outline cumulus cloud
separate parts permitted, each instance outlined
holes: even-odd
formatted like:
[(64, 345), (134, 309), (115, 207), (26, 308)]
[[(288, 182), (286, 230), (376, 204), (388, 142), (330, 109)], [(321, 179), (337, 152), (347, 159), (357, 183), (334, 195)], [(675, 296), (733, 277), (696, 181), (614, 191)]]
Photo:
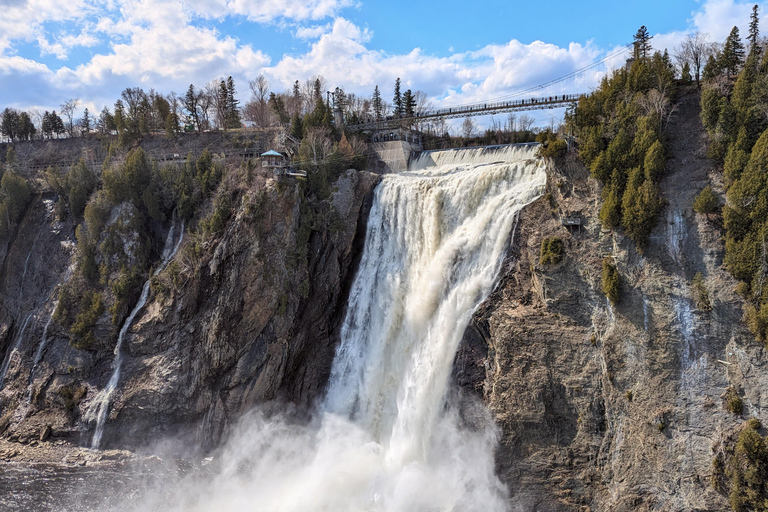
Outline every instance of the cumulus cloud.
[[(403, 87), (425, 91), (435, 105), (446, 106), (503, 98), (572, 72), (613, 51), (586, 44), (573, 43), (563, 47), (536, 40), (528, 45), (516, 40), (486, 46), (475, 51), (441, 56), (429, 54), (416, 47), (404, 53), (392, 53), (376, 47), (373, 33), (339, 14), (356, 0), (67, 0), (0, 0), (0, 57), (1, 103), (12, 106), (40, 105), (46, 92), (53, 106), (73, 96), (99, 104), (111, 104), (125, 86), (140, 86), (165, 92), (184, 91), (190, 83), (200, 86), (212, 79), (233, 75), (244, 101), (247, 80), (265, 72), (275, 91), (288, 90), (295, 81), (322, 74), (330, 87), (339, 86), (355, 94), (370, 95), (377, 84), (386, 100), (396, 77), (403, 79)], [(734, 23), (742, 27), (744, 36), (752, 4), (733, 0), (705, 0), (682, 30), (653, 36), (653, 47), (674, 49), (689, 31), (709, 32), (713, 41), (722, 41)], [(221, 22), (229, 20), (242, 24), (254, 22), (293, 34), (302, 49), (281, 55), (268, 55), (255, 44), (220, 31)], [(568, 83), (533, 93), (548, 94), (591, 90), (607, 70), (621, 66), (626, 55), (617, 54), (614, 58), (575, 77)], [(63, 61), (60, 66), (47, 66), (27, 53), (19, 57), (15, 41), (37, 44), (41, 56), (52, 55)], [(69, 62), (74, 48), (89, 48), (93, 54), (85, 60)]]

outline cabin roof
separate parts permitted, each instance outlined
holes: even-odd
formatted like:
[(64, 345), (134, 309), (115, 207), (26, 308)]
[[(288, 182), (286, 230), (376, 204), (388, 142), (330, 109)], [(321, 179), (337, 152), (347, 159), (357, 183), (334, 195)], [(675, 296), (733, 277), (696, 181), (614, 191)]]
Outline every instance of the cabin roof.
[(269, 156), (273, 156), (282, 157), (284, 156), (280, 153), (273, 150), (270, 150), (266, 152), (262, 154), (261, 153), (261, 157)]

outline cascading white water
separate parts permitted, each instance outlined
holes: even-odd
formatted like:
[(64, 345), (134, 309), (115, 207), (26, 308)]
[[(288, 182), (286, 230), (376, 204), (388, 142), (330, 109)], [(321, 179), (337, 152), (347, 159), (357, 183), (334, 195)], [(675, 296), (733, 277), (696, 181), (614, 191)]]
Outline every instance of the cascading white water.
[(24, 335), (30, 320), (34, 314), (34, 310), (26, 315), (19, 332), (12, 347), (8, 351), (4, 361), (0, 370), (0, 390), (4, 385), (6, 375), (11, 363), (12, 359), (18, 352), (24, 337)]
[[(268, 417), (257, 410), (246, 419), (225, 446), (220, 475), (202, 484), (198, 482), (178, 494), (171, 509), (188, 511), (223, 510), (304, 512), (309, 511), (357, 512), (362, 511), (505, 511), (505, 490), (494, 473), (495, 429), (490, 421), (473, 429), (462, 427), (457, 409), (446, 398), (452, 364), (461, 337), (475, 309), (492, 290), (505, 254), (518, 211), (542, 194), (546, 179), (543, 163), (535, 158), (535, 146), (504, 146), (421, 153), (407, 173), (385, 176), (377, 189), (369, 218), (364, 252), (352, 289), (326, 396), (313, 422), (303, 427), (277, 415)], [(159, 502), (142, 507), (148, 511), (159, 507)]]
[(29, 261), (32, 254), (33, 254), (36, 243), (43, 231), (43, 227), (44, 227), (46, 223), (45, 217), (35, 238), (34, 239), (24, 263), (22, 275), (20, 281), (19, 300), (21, 300), (23, 296), (24, 286), (28, 268)]
[[(117, 343), (114, 350), (115, 358), (112, 364), (112, 374), (106, 387), (96, 395), (86, 411), (84, 418), (89, 423), (95, 421), (96, 425), (91, 445), (93, 449), (99, 449), (109, 408), (110, 401), (119, 381), (122, 363), (122, 353), (121, 349), (124, 338), (139, 311), (144, 307), (148, 298), (151, 281), (151, 277), (144, 284), (139, 300), (125, 321), (119, 333)], [(176, 217), (174, 211), (172, 223), (166, 238), (162, 256), (162, 262), (152, 275), (156, 275), (163, 270), (168, 263), (175, 255), (181, 243), (184, 232), (184, 224), (182, 220), (180, 233), (177, 241), (174, 245), (174, 234), (176, 226)]]
[(476, 306), (490, 293), (507, 246), (516, 211), (540, 195), (545, 175), (540, 163), (533, 161), (532, 147), (503, 147), (423, 153), (412, 165), (409, 173), (387, 177), (377, 191), (359, 273), (352, 290), (348, 314), (342, 330), (342, 342), (335, 360), (325, 409), (351, 417), (388, 445), (387, 456), (393, 464), (406, 464), (426, 455), (458, 344)]

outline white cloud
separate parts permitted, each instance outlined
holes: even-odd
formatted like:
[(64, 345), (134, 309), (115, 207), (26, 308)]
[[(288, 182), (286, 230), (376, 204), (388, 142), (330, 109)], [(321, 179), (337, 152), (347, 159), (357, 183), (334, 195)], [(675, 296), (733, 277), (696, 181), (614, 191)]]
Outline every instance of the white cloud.
[[(734, 26), (738, 26), (743, 37), (747, 34), (746, 30), (748, 26), (750, 13), (756, 2), (736, 2), (733, 0), (707, 0), (703, 5), (702, 9), (694, 14), (692, 19), (694, 27), (701, 32), (708, 33), (713, 41), (720, 42), (724, 41)], [(763, 11), (765, 13), (765, 5), (761, 5)]]
[[(494, 99), (541, 84), (580, 68), (607, 52), (589, 43), (561, 47), (540, 41), (527, 44), (514, 40), (501, 44), (490, 44), (476, 51), (439, 56), (427, 54), (418, 47), (404, 53), (392, 53), (372, 46), (374, 33), (339, 15), (342, 10), (355, 5), (355, 0), (66, 0), (0, 0), (0, 86), (0, 103), (16, 106), (50, 104), (57, 105), (66, 98), (79, 97), (93, 106), (113, 103), (123, 88), (136, 85), (165, 92), (185, 90), (189, 83), (199, 86), (212, 79), (233, 75), (244, 99), (247, 80), (266, 72), (275, 91), (290, 89), (294, 81), (322, 74), (330, 87), (340, 86), (357, 94), (369, 95), (377, 84), (388, 101), (396, 77), (402, 78), (404, 88), (426, 91), (435, 104), (446, 106)], [(729, 0), (704, 0), (683, 30), (654, 35), (653, 48), (674, 50), (688, 31), (709, 32), (713, 41), (722, 41), (735, 23), (745, 37), (752, 3)], [(256, 46), (217, 31), (217, 21), (269, 24), (311, 44), (306, 51), (278, 56), (276, 62)], [(37, 42), (41, 54), (67, 59), (74, 48), (92, 48), (95, 54), (87, 60), (50, 68), (28, 57), (17, 56), (14, 41)], [(623, 55), (564, 84), (562, 90), (548, 89), (545, 94), (591, 90), (605, 71), (623, 64)]]

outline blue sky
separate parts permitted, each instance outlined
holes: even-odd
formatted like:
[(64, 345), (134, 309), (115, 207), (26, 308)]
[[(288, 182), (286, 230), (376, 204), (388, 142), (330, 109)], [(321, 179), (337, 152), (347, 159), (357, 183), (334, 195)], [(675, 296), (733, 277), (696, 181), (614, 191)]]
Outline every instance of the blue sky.
[[(709, 33), (713, 42), (722, 41), (735, 23), (745, 35), (752, 3), (735, 0), (648, 0), (637, 2), (551, 0), (545, 3), (511, 0), (482, 2), (480, 7), (453, 0), (439, 2), (340, 0), (64, 0), (0, 0), (0, 108), (55, 109), (67, 99), (79, 98), (81, 107), (97, 110), (113, 104), (125, 87), (138, 86), (163, 92), (183, 93), (191, 82), (200, 87), (211, 80), (232, 75), (236, 81), (241, 102), (248, 101), (247, 81), (264, 73), (274, 91), (287, 90), (293, 82), (322, 74), (330, 88), (338, 86), (358, 94), (369, 95), (377, 83), (388, 100), (395, 77), (401, 76), (406, 87), (424, 91), (436, 107), (473, 102), (507, 95), (578, 69), (629, 41), (639, 26), (645, 24), (654, 36), (654, 47), (674, 49), (687, 32), (698, 31)], [(591, 88), (605, 68), (581, 82), (570, 87)], [(768, 4), (760, 4), (762, 14), (768, 17)]]

